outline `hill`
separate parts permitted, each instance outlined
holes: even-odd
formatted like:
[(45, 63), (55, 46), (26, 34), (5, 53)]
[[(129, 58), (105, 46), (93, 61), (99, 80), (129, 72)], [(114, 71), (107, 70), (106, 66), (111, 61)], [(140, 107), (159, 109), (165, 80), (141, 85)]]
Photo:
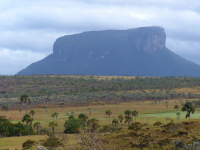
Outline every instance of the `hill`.
[(96, 75), (111, 75), (154, 76), (191, 76), (200, 76), (200, 66), (177, 55), (165, 47), (166, 35), (163, 28), (154, 26), (152, 27), (143, 27), (134, 29), (122, 30), (93, 31), (91, 31), (77, 34), (64, 36), (57, 39), (53, 47), (53, 53), (42, 60), (34, 63), (17, 73), (16, 75), (48, 74), (73, 74)]

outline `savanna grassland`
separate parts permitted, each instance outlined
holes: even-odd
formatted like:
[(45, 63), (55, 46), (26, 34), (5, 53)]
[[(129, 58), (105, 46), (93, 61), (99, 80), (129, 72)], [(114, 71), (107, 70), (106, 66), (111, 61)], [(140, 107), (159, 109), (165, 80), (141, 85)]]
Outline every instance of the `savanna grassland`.
[[(172, 149), (174, 140), (184, 139), (185, 143), (190, 143), (200, 139), (199, 131), (200, 113), (199, 105), (200, 91), (200, 78), (176, 77), (165, 77), (161, 78), (145, 77), (132, 77), (128, 76), (120, 77), (115, 77), (109, 76), (105, 77), (97, 76), (48, 76), (0, 76), (0, 92), (1, 104), (0, 116), (5, 116), (13, 123), (21, 122), (23, 117), (26, 113), (25, 108), (25, 104), (20, 104), (20, 95), (27, 94), (30, 98), (31, 102), (28, 106), (28, 111), (35, 110), (34, 120), (33, 123), (39, 121), (41, 124), (40, 128), (46, 128), (52, 133), (52, 129), (48, 124), (53, 120), (51, 113), (58, 112), (58, 116), (57, 121), (58, 125), (55, 129), (55, 135), (64, 135), (64, 122), (68, 119), (72, 111), (76, 119), (80, 113), (86, 114), (90, 119), (95, 118), (99, 120), (101, 138), (104, 142), (104, 149), (136, 149), (134, 144), (139, 144), (143, 141), (147, 141), (151, 144), (143, 149), (167, 149)], [(0, 149), (22, 149), (22, 143), (29, 139), (37, 141), (47, 139), (48, 135), (28, 135), (30, 136), (12, 137), (6, 137), (0, 138)], [(138, 115), (135, 120), (145, 125), (138, 131), (137, 136), (134, 130), (128, 130), (128, 123), (123, 120), (122, 125), (119, 121), (116, 129), (112, 122), (114, 118), (118, 119), (118, 115), (123, 114), (127, 110), (138, 110)], [(65, 147), (72, 150), (74, 146), (80, 148), (78, 143), (76, 134), (67, 134), (67, 142)], [(190, 120), (185, 118), (187, 112), (182, 112), (181, 109), (186, 102), (192, 102), (195, 107), (195, 112), (191, 115)], [(172, 121), (176, 124), (171, 124), (170, 128), (155, 126), (152, 125), (159, 120), (164, 126)], [(179, 106), (178, 110), (180, 113), (180, 120), (177, 122), (177, 112), (174, 108), (175, 104)], [(110, 121), (109, 116), (104, 113), (108, 110), (111, 110)], [(179, 129), (173, 129), (177, 123), (180, 124)], [(188, 135), (181, 135), (180, 132), (184, 132), (188, 132)], [(191, 122), (189, 125), (181, 123), (183, 122)], [(91, 114), (87, 109), (91, 107)], [(135, 122), (134, 116), (132, 122)], [(21, 108), (21, 114), (19, 110)]]

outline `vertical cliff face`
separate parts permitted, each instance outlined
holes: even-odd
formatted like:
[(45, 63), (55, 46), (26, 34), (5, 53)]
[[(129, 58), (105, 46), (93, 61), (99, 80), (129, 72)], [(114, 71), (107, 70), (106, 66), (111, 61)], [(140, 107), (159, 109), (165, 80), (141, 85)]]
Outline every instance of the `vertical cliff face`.
[(165, 47), (166, 39), (166, 35), (164, 30), (165, 29), (160, 27), (156, 27), (152, 26), (154, 27), (143, 27), (136, 29), (131, 30), (130, 34), (131, 40), (134, 43), (135, 47), (136, 50), (139, 51), (152, 54), (158, 49), (163, 48)]
[(159, 27), (152, 27), (143, 27), (134, 29), (124, 30), (117, 30), (97, 31), (93, 31), (72, 35), (68, 35), (57, 39), (54, 45), (53, 49), (53, 53), (57, 58), (59, 60), (64, 61), (76, 59), (104, 59), (111, 55), (115, 55), (115, 53), (123, 53), (123, 47), (130, 47), (133, 51), (137, 51), (146, 53), (153, 54), (157, 49), (165, 47), (166, 34), (163, 28)]

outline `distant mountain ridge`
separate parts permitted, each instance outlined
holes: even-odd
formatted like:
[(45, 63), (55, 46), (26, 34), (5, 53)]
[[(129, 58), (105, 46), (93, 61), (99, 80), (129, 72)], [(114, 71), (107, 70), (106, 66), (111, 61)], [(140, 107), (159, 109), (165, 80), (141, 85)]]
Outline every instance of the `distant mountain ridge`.
[(143, 27), (134, 29), (122, 30), (91, 31), (81, 33), (72, 35), (68, 35), (58, 38), (53, 45), (53, 53), (42, 60), (34, 63), (17, 73), (16, 75), (48, 74), (73, 74), (96, 75), (129, 75), (138, 76), (136, 75), (145, 76), (185, 76), (200, 76), (200, 66), (185, 59), (177, 55), (165, 47), (166, 39), (165, 28), (153, 26), (151, 27)]

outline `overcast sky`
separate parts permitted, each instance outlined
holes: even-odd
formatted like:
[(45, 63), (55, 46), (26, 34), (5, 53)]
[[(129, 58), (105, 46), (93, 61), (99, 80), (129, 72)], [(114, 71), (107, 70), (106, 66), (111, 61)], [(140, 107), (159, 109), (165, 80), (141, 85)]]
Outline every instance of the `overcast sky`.
[(183, 57), (200, 65), (200, 0), (0, 0), (0, 74), (8, 75), (12, 75), (25, 68), (32, 63), (42, 59), (53, 52), (53, 44), (57, 38), (61, 36), (93, 30), (121, 29), (125, 29), (156, 25), (164, 28), (167, 36), (166, 45), (170, 50)]

